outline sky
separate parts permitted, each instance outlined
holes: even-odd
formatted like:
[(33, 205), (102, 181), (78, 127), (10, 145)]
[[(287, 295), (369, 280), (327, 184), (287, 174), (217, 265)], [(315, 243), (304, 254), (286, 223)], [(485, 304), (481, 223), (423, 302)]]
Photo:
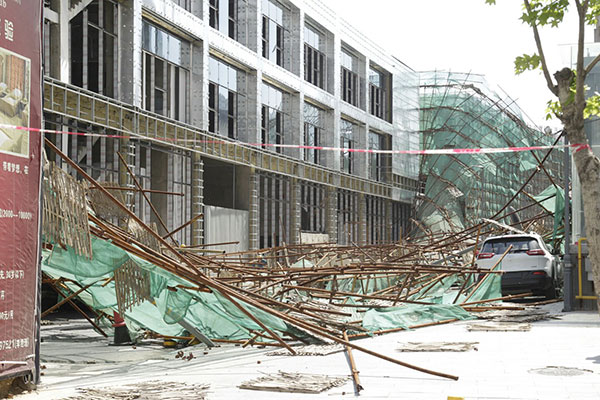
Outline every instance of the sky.
[[(532, 30), (520, 21), (522, 1), (516, 0), (498, 0), (495, 6), (486, 5), (484, 0), (324, 0), (322, 1), (371, 39), (416, 71), (444, 70), (483, 74), (491, 85), (497, 85), (515, 101), (534, 124), (542, 128), (549, 125), (555, 131), (561, 126), (558, 120), (546, 121), (546, 102), (553, 98), (540, 71), (532, 71), (516, 76), (514, 72), (514, 60), (517, 55), (536, 53)], [(551, 74), (568, 65), (568, 45), (577, 42), (576, 13), (573, 9), (559, 28), (546, 28), (541, 31), (542, 42)], [(586, 29), (586, 42), (593, 42), (593, 28)]]

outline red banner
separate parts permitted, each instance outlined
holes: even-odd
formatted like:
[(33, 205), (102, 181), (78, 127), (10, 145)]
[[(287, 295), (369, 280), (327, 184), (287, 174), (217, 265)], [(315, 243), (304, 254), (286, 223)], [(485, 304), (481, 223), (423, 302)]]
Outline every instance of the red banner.
[[(42, 136), (26, 130), (0, 128), (0, 378), (35, 369), (36, 314), (39, 258), (40, 168)], [(41, 128), (41, 90), (42, 86), (41, 57), (42, 27), (42, 0), (0, 0), (0, 124), (17, 124), (33, 128)]]

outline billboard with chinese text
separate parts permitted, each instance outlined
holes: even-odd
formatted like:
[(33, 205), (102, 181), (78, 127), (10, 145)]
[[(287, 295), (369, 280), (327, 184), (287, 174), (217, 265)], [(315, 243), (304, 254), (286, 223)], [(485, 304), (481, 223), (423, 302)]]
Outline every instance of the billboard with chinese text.
[(42, 105), (41, 100), (42, 76), (41, 65), (42, 21), (42, 0), (0, 0), (0, 380), (5, 377), (22, 374), (35, 368), (36, 318), (39, 267), (40, 163), (42, 136), (36, 129), (41, 128)]

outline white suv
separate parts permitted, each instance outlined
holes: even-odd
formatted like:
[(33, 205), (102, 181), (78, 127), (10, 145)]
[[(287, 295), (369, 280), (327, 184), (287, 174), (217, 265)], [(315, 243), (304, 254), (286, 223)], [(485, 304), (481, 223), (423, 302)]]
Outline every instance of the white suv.
[(535, 295), (543, 295), (547, 298), (552, 299), (556, 297), (556, 291), (562, 271), (556, 257), (551, 254), (540, 235), (532, 233), (514, 234), (490, 237), (484, 241), (477, 256), (476, 265), (482, 269), (491, 269), (511, 244), (512, 248), (504, 258), (498, 270), (505, 271), (501, 280), (502, 295), (531, 292)]

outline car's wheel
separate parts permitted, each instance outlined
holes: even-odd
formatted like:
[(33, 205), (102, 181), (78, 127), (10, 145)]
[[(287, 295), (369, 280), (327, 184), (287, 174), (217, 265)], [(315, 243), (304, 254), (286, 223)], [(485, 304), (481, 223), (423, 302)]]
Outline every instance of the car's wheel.
[(556, 281), (552, 280), (549, 288), (545, 290), (544, 294), (546, 299), (550, 300), (555, 299), (556, 299), (557, 295), (556, 287), (555, 282)]

